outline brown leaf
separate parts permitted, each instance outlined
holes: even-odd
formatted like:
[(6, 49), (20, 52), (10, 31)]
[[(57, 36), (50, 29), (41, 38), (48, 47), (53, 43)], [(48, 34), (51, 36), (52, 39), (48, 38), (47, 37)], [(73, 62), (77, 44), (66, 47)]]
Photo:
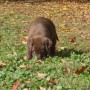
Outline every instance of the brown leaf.
[(14, 84), (11, 90), (18, 90), (18, 88), (20, 85), (20, 81), (17, 80)]
[(89, 65), (84, 65), (79, 69), (75, 70), (74, 74), (75, 73), (77, 75), (78, 75), (83, 72), (85, 71), (85, 70), (88, 66)]
[(22, 36), (21, 39), (23, 44), (26, 45), (27, 43), (27, 38), (29, 37), (25, 36)]
[(70, 71), (71, 72), (69, 68), (66, 68), (65, 73), (68, 75), (70, 75)]
[(88, 15), (84, 15), (82, 18), (83, 21), (87, 21), (90, 17)]
[(56, 80), (52, 79), (50, 79), (49, 82), (50, 83), (54, 85), (56, 85)]
[(76, 41), (76, 37), (74, 37), (70, 39), (71, 44), (72, 43), (75, 43)]
[(0, 67), (2, 67), (6, 66), (6, 63), (2, 61), (0, 61)]
[(26, 41), (28, 37), (29, 36), (22, 36), (21, 39)]
[(45, 78), (46, 74), (41, 73), (37, 72), (37, 77), (41, 78)]

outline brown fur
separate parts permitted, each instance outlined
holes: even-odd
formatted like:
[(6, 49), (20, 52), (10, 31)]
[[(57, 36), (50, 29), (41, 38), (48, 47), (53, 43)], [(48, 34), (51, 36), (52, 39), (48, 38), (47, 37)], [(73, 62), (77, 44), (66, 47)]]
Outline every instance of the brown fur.
[(48, 56), (46, 55), (50, 55), (53, 56), (55, 53), (55, 48), (56, 42), (58, 39), (57, 35), (55, 29), (56, 31), (56, 29), (52, 21), (46, 18), (42, 17), (39, 17), (35, 19), (28, 28), (29, 32), (27, 43), (27, 59), (31, 59), (31, 57), (32, 59), (34, 52), (37, 57), (38, 58), (42, 59), (43, 58)]

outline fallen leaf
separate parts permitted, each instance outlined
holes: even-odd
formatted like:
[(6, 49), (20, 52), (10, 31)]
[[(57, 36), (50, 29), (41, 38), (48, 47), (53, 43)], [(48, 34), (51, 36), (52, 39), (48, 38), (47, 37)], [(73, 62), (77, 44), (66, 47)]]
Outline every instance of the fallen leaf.
[(26, 41), (28, 37), (29, 36), (22, 36), (21, 38), (22, 42), (23, 40)]
[(29, 21), (20, 21), (23, 23), (27, 23)]
[(52, 90), (50, 86), (47, 90)]
[(47, 76), (46, 81), (50, 81), (50, 77), (48, 77)]
[(26, 45), (28, 43), (26, 41), (22, 41), (22, 44)]
[(60, 47), (61, 50), (64, 50), (66, 48), (64, 47)]
[(76, 37), (74, 37), (70, 39), (71, 44), (72, 43), (75, 43), (76, 41)]
[(50, 83), (54, 85), (56, 85), (56, 80), (52, 79), (50, 79), (49, 82)]
[(33, 67), (30, 65), (21, 65), (16, 68), (22, 68), (31, 69)]
[(20, 85), (20, 81), (18, 79), (14, 84), (11, 90), (18, 90), (18, 88)]
[(88, 15), (84, 15), (82, 18), (83, 21), (85, 21), (89, 20), (90, 17)]
[(44, 62), (41, 60), (37, 60), (36, 63), (42, 64)]
[(32, 81), (28, 80), (27, 79), (26, 83), (30, 83)]
[(71, 61), (66, 61), (62, 59), (61, 58), (62, 65), (66, 68), (70, 68), (73, 64), (73, 62)]
[(37, 77), (41, 78), (45, 78), (46, 74), (41, 73), (37, 72)]
[(63, 29), (65, 29), (65, 24), (61, 24), (60, 27)]
[(31, 89), (25, 88), (22, 90), (29, 90)]
[(12, 10), (9, 12), (12, 14), (16, 13)]
[(27, 60), (27, 57), (25, 56), (22, 58), (25, 60)]
[(66, 68), (65, 73), (68, 75), (70, 75), (70, 71), (71, 72), (69, 68)]
[(46, 90), (46, 88), (42, 87), (40, 87), (40, 90)]
[(27, 43), (27, 38), (29, 37), (25, 36), (23, 36), (21, 37), (22, 43), (22, 44), (26, 45)]
[(89, 65), (84, 65), (79, 69), (75, 70), (74, 74), (75, 73), (77, 75), (78, 75), (83, 72), (85, 71), (85, 70), (88, 66)]
[(84, 39), (86, 38), (84, 34), (83, 36), (81, 33), (81, 38)]
[(0, 61), (0, 67), (2, 67), (6, 66), (6, 63), (2, 61)]
[(64, 11), (68, 10), (68, 7), (67, 6), (63, 6), (63, 10), (66, 10)]

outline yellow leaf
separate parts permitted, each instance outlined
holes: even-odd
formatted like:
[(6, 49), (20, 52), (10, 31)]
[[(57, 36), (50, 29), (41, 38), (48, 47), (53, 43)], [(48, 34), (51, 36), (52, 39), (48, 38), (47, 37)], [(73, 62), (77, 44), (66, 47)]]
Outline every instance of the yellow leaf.
[(63, 6), (63, 10), (67, 10), (69, 8), (67, 6)]
[(65, 29), (65, 24), (61, 24), (60, 27), (63, 29)]
[(66, 48), (64, 47), (60, 47), (61, 50), (64, 50)]
[(12, 14), (16, 13), (12, 10), (9, 12)]

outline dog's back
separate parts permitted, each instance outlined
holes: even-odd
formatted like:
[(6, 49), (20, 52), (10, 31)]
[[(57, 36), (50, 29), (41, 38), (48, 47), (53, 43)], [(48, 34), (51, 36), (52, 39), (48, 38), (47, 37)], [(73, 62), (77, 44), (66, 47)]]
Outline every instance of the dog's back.
[(49, 38), (52, 40), (58, 40), (58, 38), (55, 30), (56, 30), (55, 26), (52, 21), (46, 18), (42, 17), (39, 17), (35, 19), (28, 28), (29, 32), (30, 35), (28, 36), (33, 37), (37, 35), (41, 35)]

